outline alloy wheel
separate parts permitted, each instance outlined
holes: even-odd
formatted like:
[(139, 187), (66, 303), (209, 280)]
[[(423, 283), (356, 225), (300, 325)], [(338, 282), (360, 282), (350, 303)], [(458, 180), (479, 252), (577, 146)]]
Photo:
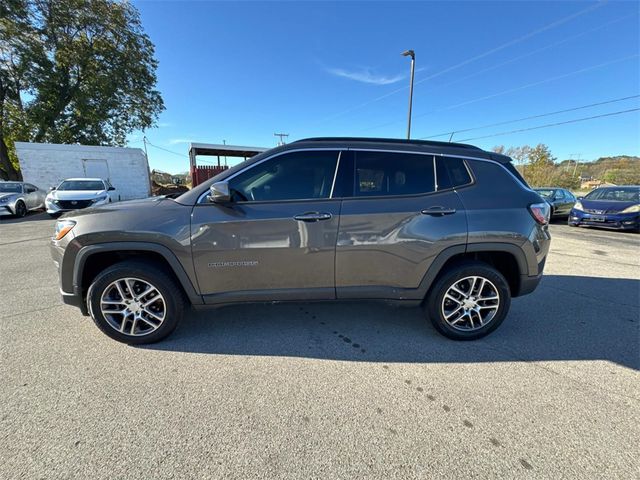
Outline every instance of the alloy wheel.
[(489, 279), (479, 276), (469, 276), (455, 281), (447, 290), (442, 300), (441, 311), (444, 320), (453, 328), (464, 331), (472, 331), (480, 329), (489, 323), (496, 314), (500, 306), (500, 295), (495, 285)]
[(100, 299), (100, 306), (103, 317), (112, 328), (123, 334), (131, 336), (145, 336), (157, 330), (165, 320), (167, 310), (167, 306), (164, 298), (158, 289), (148, 281), (137, 278), (129, 277), (116, 280), (108, 285), (104, 290)]

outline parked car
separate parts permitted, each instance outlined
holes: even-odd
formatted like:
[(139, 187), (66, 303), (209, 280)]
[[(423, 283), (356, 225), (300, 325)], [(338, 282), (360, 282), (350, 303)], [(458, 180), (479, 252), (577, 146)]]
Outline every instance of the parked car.
[(576, 197), (569, 191), (565, 189), (557, 187), (545, 187), (543, 188), (537, 188), (533, 189), (551, 206), (551, 217), (554, 218), (562, 217), (567, 218), (576, 201)]
[(568, 221), (568, 226), (592, 226), (611, 229), (640, 231), (640, 186), (617, 186), (615, 187), (604, 187), (595, 189), (584, 197), (580, 197), (572, 209)]
[(384, 139), (321, 138), (298, 141), (263, 152), (177, 197), (116, 203), (69, 214), (57, 222), (51, 247), (53, 258), (59, 269), (63, 302), (79, 307), (109, 337), (130, 344), (150, 343), (164, 338), (176, 328), (188, 304), (200, 309), (233, 302), (309, 301), (368, 299), (423, 306), (437, 331), (456, 340), (478, 339), (496, 329), (506, 317), (512, 298), (533, 292), (541, 278), (550, 242), (548, 227), (550, 206), (524, 182), (508, 157), (464, 144)]
[(52, 187), (49, 193), (46, 197), (46, 209), (48, 214), (54, 217), (59, 215), (64, 212), (86, 208), (92, 206), (98, 206), (113, 202), (113, 197), (111, 193), (116, 189), (106, 180), (98, 178), (71, 178), (63, 181), (56, 187)]
[(9, 216), (24, 217), (28, 211), (36, 210), (44, 208), (46, 192), (31, 184), (22, 182), (12, 181), (0, 182), (0, 216)]

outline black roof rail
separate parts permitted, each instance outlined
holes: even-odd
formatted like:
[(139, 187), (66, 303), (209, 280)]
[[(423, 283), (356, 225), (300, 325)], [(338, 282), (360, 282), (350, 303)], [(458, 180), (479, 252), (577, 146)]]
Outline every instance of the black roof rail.
[(291, 143), (318, 141), (318, 142), (325, 141), (362, 142), (387, 143), (430, 146), (460, 148), (462, 149), (483, 150), (476, 146), (467, 144), (448, 142), (422, 140), (385, 138), (367, 137), (314, 137), (297, 140)]

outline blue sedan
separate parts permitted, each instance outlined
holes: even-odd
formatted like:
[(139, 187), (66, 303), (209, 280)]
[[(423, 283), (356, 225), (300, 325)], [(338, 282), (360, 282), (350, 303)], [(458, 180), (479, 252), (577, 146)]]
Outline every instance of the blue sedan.
[(589, 226), (622, 230), (631, 230), (636, 231), (640, 230), (640, 186), (620, 186), (618, 187), (605, 187), (596, 189), (577, 201), (570, 213), (568, 221), (569, 226)]

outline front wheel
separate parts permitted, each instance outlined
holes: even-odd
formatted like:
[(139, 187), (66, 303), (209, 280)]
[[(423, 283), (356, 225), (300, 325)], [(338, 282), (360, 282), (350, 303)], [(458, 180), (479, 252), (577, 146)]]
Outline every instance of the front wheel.
[(497, 328), (504, 320), (509, 310), (511, 298), (509, 286), (503, 275), (498, 271), (489, 265), (481, 262), (470, 262), (453, 267), (441, 276), (433, 286), (427, 298), (426, 305), (427, 314), (435, 328), (446, 337), (457, 340), (474, 340), (485, 336)]
[(20, 218), (25, 217), (27, 213), (27, 209), (25, 203), (21, 201), (18, 201), (15, 206), (15, 216)]
[(181, 320), (185, 304), (183, 293), (178, 285), (168, 274), (149, 263), (137, 261), (124, 261), (107, 268), (97, 276), (89, 288), (87, 299), (90, 314), (98, 328), (111, 338), (127, 344), (145, 344), (159, 341), (171, 334)]

